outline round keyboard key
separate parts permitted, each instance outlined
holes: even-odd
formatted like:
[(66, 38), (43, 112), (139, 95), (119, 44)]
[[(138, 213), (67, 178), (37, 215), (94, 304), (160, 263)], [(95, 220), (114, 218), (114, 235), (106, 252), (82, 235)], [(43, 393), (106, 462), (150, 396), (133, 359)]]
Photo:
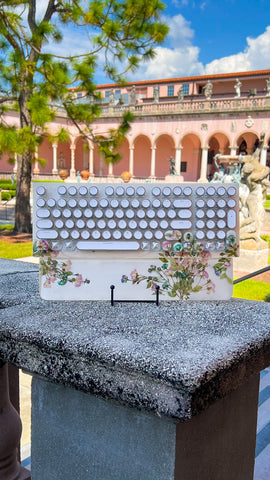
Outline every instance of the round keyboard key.
[(65, 222), (65, 226), (70, 229), (71, 228), (75, 227), (74, 226), (74, 224), (73, 220), (69, 219)]
[(71, 232), (71, 237), (74, 239), (78, 239), (80, 236), (79, 232), (76, 230), (75, 230)]
[(59, 186), (57, 190), (57, 191), (59, 195), (63, 195), (66, 194), (67, 190), (65, 186)]
[(126, 194), (129, 196), (133, 196), (135, 193), (135, 189), (132, 187), (127, 187), (126, 190)]
[(92, 233), (92, 238), (96, 240), (100, 238), (101, 236), (100, 232), (98, 230), (94, 230)]
[(63, 222), (63, 221), (58, 219), (58, 221), (57, 219), (54, 223), (55, 227), (59, 229), (63, 228), (64, 223)]
[(222, 229), (226, 227), (226, 224), (224, 220), (219, 220), (217, 223), (217, 227), (220, 229)]
[(73, 196), (76, 195), (77, 191), (77, 188), (74, 186), (72, 186), (68, 188), (68, 193)]
[(106, 195), (110, 196), (113, 195), (114, 191), (113, 187), (109, 186), (105, 188), (105, 191)]
[(131, 203), (131, 206), (134, 208), (138, 208), (140, 204), (140, 203), (137, 199), (133, 199)]
[(158, 222), (155, 220), (151, 220), (149, 224), (150, 228), (154, 229), (155, 230), (158, 226)]
[(151, 219), (155, 217), (155, 211), (151, 209), (149, 209), (148, 211), (147, 209), (146, 216)]
[(103, 239), (107, 240), (111, 238), (111, 232), (107, 230), (106, 229), (103, 233), (102, 231), (102, 235)]
[(105, 217), (110, 219), (111, 218), (114, 216), (114, 212), (110, 209), (107, 209), (105, 212)]
[(165, 196), (169, 196), (171, 193), (171, 188), (167, 187), (164, 187), (162, 191), (163, 195)]
[(137, 213), (137, 217), (142, 219), (143, 218), (145, 217), (145, 211), (143, 210), (138, 210)]
[(36, 204), (38, 207), (43, 207), (45, 204), (45, 200), (41, 198), (38, 198)]
[(68, 206), (72, 208), (76, 207), (77, 203), (75, 199), (73, 199), (73, 198), (68, 201)]
[(80, 219), (76, 222), (76, 226), (81, 229), (85, 227), (85, 222), (81, 219)]
[(165, 218), (166, 215), (164, 210), (160, 209), (162, 210), (158, 210), (157, 213), (157, 217), (161, 219), (164, 218)]
[(169, 230), (165, 232), (165, 238), (166, 240), (170, 240), (171, 239), (173, 235), (173, 231), (171, 230)]
[(192, 194), (192, 189), (189, 187), (185, 187), (183, 190), (183, 194), (186, 196), (188, 196)]
[(132, 232), (131, 232), (128, 230), (126, 230), (123, 235), (125, 239), (129, 240), (130, 239), (132, 238)]
[(161, 204), (160, 200), (158, 199), (154, 199), (152, 203), (152, 207), (157, 208), (159, 208)]
[(202, 240), (204, 238), (205, 234), (202, 230), (198, 230), (196, 233), (196, 238), (200, 240)]
[(213, 199), (209, 199), (207, 202), (207, 206), (210, 208), (213, 208), (215, 205), (215, 201)]
[[(95, 209), (94, 216), (97, 218), (102, 218), (103, 214), (102, 210), (98, 209), (96, 211)], [(75, 215), (75, 212), (74, 213)]]
[(80, 218), (82, 215), (82, 211), (78, 209), (75, 209), (73, 213), (73, 214), (75, 218)]
[(235, 195), (236, 193), (236, 188), (232, 187), (229, 187), (227, 191), (228, 195), (231, 196)]
[(185, 232), (184, 235), (184, 240), (187, 241), (191, 241), (193, 238), (193, 234), (190, 232)]
[(138, 240), (140, 240), (142, 237), (142, 233), (141, 232), (137, 230), (137, 231), (134, 232), (134, 238)]
[(51, 198), (47, 200), (47, 206), (51, 208), (55, 206), (56, 203), (54, 199)]
[(141, 220), (139, 223), (140, 228), (144, 229), (147, 228), (148, 224), (145, 220)]
[(207, 242), (205, 246), (206, 249), (210, 251), (216, 250), (215, 249), (215, 243), (213, 242)]
[(64, 208), (66, 205), (66, 200), (64, 198), (60, 198), (57, 203), (58, 206), (62, 208)]
[(219, 199), (217, 203), (218, 207), (223, 208), (225, 207), (226, 203), (224, 199)]
[(215, 237), (215, 231), (214, 233), (211, 229), (211, 231), (208, 231), (206, 234), (206, 235), (209, 240), (213, 240)]
[(196, 206), (200, 208), (203, 208), (205, 204), (204, 200), (200, 199), (196, 202)]
[(90, 207), (92, 208), (96, 208), (98, 204), (98, 203), (96, 199), (91, 199), (89, 202)]
[(220, 229), (217, 233), (218, 240), (219, 239), (224, 239), (226, 236), (225, 232), (221, 230)]
[(116, 218), (121, 219), (119, 218), (123, 218), (124, 214), (124, 213), (121, 209), (117, 209), (119, 210), (116, 210), (115, 214)]
[(144, 236), (145, 239), (149, 240), (153, 238), (153, 234), (150, 230), (146, 230), (148, 231), (145, 231)]
[(158, 196), (162, 193), (161, 192), (160, 188), (156, 187), (153, 187), (152, 192), (152, 193), (154, 196)]
[(110, 203), (110, 206), (113, 208), (117, 208), (119, 205), (119, 203), (117, 199), (112, 199)]
[(82, 185), (79, 189), (80, 196), (81, 195), (85, 195), (89, 192), (88, 191), (87, 187), (83, 186)]
[(177, 252), (181, 252), (183, 248), (183, 247), (182, 243), (178, 242), (174, 244), (173, 247), (173, 251)]
[(171, 204), (171, 201), (169, 199), (165, 199), (162, 203), (163, 207), (166, 208), (170, 208)]
[(163, 238), (163, 234), (162, 231), (158, 230), (156, 231), (155, 231), (154, 235), (157, 240), (159, 240)]
[(216, 245), (216, 249), (220, 251), (225, 250), (226, 246), (225, 242), (217, 242)]
[[(55, 218), (59, 218), (61, 215), (61, 214), (60, 210), (56, 209), (55, 208), (52, 212), (53, 217)], [(67, 215), (66, 218), (69, 218), (67, 217), (72, 215), (71, 214), (70, 210), (67, 210), (66, 215)]]
[(229, 199), (227, 202), (228, 207), (230, 208), (234, 208), (236, 204), (236, 203), (234, 199)]
[(203, 218), (205, 215), (204, 211), (202, 210), (198, 210), (196, 213), (197, 218)]
[(143, 199), (141, 203), (142, 207), (147, 208), (150, 206), (150, 201), (147, 199)]
[(225, 210), (221, 209), (220, 208), (217, 212), (217, 216), (220, 218), (224, 218), (226, 214)]
[(129, 209), (126, 211), (126, 217), (130, 219), (134, 217), (134, 215), (135, 215), (133, 210)]
[(67, 239), (69, 237), (69, 233), (65, 230), (62, 230), (60, 233), (60, 237), (63, 239)]
[(113, 220), (109, 220), (107, 226), (108, 224), (108, 227), (112, 229), (116, 228), (116, 222)]
[(137, 222), (134, 220), (130, 220), (128, 224), (129, 228), (133, 230), (137, 227)]
[(141, 186), (139, 186), (136, 190), (137, 195), (142, 196), (145, 194), (145, 188)]
[(78, 205), (82, 208), (85, 208), (87, 205), (87, 200), (85, 199), (80, 199), (78, 203), (80, 204)]
[(106, 226), (106, 224), (104, 220), (99, 220), (97, 223), (97, 227), (101, 229), (104, 229)]
[(125, 220), (120, 220), (118, 223), (118, 227), (123, 230), (124, 229), (127, 227), (127, 224)]
[(208, 220), (210, 221), (207, 221), (206, 225), (208, 229), (212, 229), (215, 228), (215, 222), (212, 220)]
[(36, 193), (39, 195), (44, 195), (45, 193), (45, 188), (42, 186), (38, 186), (36, 190)]
[(98, 188), (95, 186), (91, 186), (89, 189), (89, 193), (94, 196), (98, 194)]
[(159, 225), (162, 230), (163, 228), (163, 230), (168, 228), (168, 222), (166, 220), (162, 220)]
[(107, 199), (103, 198), (99, 201), (99, 205), (101, 208), (105, 208), (108, 206), (108, 202), (109, 203)]
[(173, 210), (169, 210), (167, 214), (170, 219), (171, 219), (175, 218), (176, 214), (177, 213)]
[(174, 187), (173, 190), (174, 195), (176, 196), (180, 196), (182, 192), (182, 189), (179, 187)]
[(86, 230), (85, 230), (81, 232), (81, 237), (86, 240), (89, 239), (90, 235), (88, 231)]
[(206, 191), (208, 195), (213, 196), (215, 194), (216, 190), (215, 188), (211, 186), (212, 187), (208, 187)]
[(196, 227), (199, 229), (203, 229), (205, 225), (205, 222), (202, 220), (198, 220), (196, 224)]
[(206, 214), (208, 218), (213, 218), (215, 215), (215, 211), (210, 209), (208, 210), (207, 210)]
[(89, 229), (93, 229), (95, 226), (95, 222), (92, 220), (88, 220), (87, 222), (87, 226)]
[(125, 191), (123, 187), (117, 187), (116, 189), (116, 193), (119, 197), (120, 196), (124, 195)]
[(226, 189), (225, 188), (221, 186), (222, 187), (218, 187), (217, 192), (217, 193), (219, 196), (223, 196), (226, 192)]
[(129, 201), (126, 199), (122, 199), (124, 200), (121, 200), (120, 204), (122, 208), (128, 208), (129, 206)]
[(86, 218), (91, 218), (93, 214), (92, 212), (93, 211), (89, 209), (85, 209), (83, 213)]
[(121, 239), (122, 235), (120, 231), (119, 230), (115, 230), (112, 235), (113, 235), (113, 238), (117, 240)]
[(204, 195), (205, 191), (205, 188), (203, 187), (198, 187), (196, 190), (196, 194), (200, 196)]

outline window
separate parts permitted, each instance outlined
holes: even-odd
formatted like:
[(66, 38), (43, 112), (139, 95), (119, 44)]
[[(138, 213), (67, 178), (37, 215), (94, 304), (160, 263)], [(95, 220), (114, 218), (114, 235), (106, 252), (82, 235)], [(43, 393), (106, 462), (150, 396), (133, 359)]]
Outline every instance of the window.
[(110, 91), (108, 90), (106, 91), (105, 92), (105, 99), (109, 101), (110, 93)]
[(202, 94), (203, 92), (203, 87), (200, 85), (198, 89), (198, 94)]
[(187, 161), (182, 161), (181, 164), (181, 170), (180, 168), (181, 172), (187, 172)]
[(174, 85), (168, 85), (167, 90), (167, 96), (174, 96)]
[(82, 93), (80, 92), (81, 93), (77, 93), (77, 98), (82, 98)]
[(121, 94), (121, 90), (115, 90), (115, 101), (117, 102), (120, 98)]
[(184, 95), (188, 95), (189, 93), (189, 84), (183, 84), (183, 91)]

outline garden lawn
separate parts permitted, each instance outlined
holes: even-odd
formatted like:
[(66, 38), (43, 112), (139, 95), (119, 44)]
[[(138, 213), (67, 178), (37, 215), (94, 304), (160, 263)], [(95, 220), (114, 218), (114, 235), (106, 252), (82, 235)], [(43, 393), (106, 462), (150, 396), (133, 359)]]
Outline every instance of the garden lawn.
[(19, 258), (31, 256), (33, 255), (32, 244), (32, 242), (22, 243), (9, 243), (4, 241), (0, 241), (0, 258), (10, 259), (14, 259)]
[(270, 294), (270, 284), (264, 282), (253, 280), (246, 280), (242, 282), (233, 286), (233, 297), (245, 299), (250, 300), (254, 300), (263, 301), (265, 296)]

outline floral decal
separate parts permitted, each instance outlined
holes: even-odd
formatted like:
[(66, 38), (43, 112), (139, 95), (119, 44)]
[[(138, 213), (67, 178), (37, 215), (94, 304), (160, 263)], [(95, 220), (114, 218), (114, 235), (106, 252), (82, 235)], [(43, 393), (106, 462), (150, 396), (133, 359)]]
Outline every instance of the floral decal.
[[(160, 294), (166, 294), (170, 297), (177, 297), (182, 300), (188, 300), (191, 294), (204, 290), (208, 294), (215, 291), (215, 285), (206, 271), (212, 256), (210, 251), (203, 248), (203, 246), (193, 241), (187, 242), (182, 245), (179, 240), (180, 236), (180, 232), (173, 232), (171, 240), (177, 241), (173, 243), (169, 240), (162, 244), (163, 251), (159, 253), (160, 266), (152, 265), (148, 268), (149, 275), (140, 275), (135, 268), (129, 276), (123, 275), (121, 279), (122, 283), (132, 282), (132, 284), (138, 284), (142, 282), (146, 282), (146, 288), (153, 290), (153, 294), (155, 294), (156, 286), (160, 286)], [(226, 279), (229, 283), (233, 283), (231, 279), (227, 274), (227, 269), (231, 264), (231, 258), (236, 255), (237, 250), (234, 237), (227, 240), (226, 250), (220, 252), (218, 261), (214, 266), (215, 274), (221, 279)]]
[(51, 250), (48, 243), (42, 239), (41, 241), (35, 242), (33, 249), (34, 256), (40, 256), (40, 272), (42, 276), (45, 276), (43, 287), (50, 288), (53, 283), (57, 282), (58, 285), (63, 286), (67, 284), (68, 282), (73, 284), (75, 287), (79, 287), (84, 284), (89, 284), (91, 280), (83, 279), (82, 275), (78, 273), (71, 272), (72, 264), (71, 260), (61, 261), (60, 262), (57, 258), (60, 252)]

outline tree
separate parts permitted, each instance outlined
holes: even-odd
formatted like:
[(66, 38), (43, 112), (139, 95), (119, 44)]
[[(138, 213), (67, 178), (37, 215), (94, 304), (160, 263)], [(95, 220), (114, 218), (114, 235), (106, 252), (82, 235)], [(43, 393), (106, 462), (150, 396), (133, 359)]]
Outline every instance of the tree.
[[(35, 153), (47, 126), (57, 116), (57, 107), (51, 107), (56, 103), (65, 109), (67, 115), (79, 129), (80, 133), (98, 144), (108, 163), (119, 161), (119, 156), (115, 152), (115, 148), (123, 138), (133, 117), (128, 112), (124, 115), (119, 128), (102, 137), (94, 137), (91, 127), (92, 122), (100, 115), (99, 99), (94, 80), (100, 54), (104, 55), (104, 73), (115, 82), (123, 83), (127, 70), (136, 70), (141, 60), (151, 59), (154, 54), (153, 46), (164, 41), (168, 28), (161, 20), (161, 14), (165, 7), (160, 0), (67, 0), (50, 0), (39, 2), (35, 0), (11, 0), (7, 2), (0, 1), (0, 45), (2, 54), (0, 58), (0, 154), (7, 151), (11, 159), (17, 154), (17, 183), (14, 233), (31, 233), (30, 191), (31, 183), (31, 165), (35, 159)], [(89, 38), (89, 50), (81, 55), (72, 57), (58, 56), (48, 53), (50, 45), (63, 40), (63, 31), (66, 26), (84, 31)], [(5, 114), (9, 109), (18, 110), (19, 128), (9, 125), (5, 121)], [(89, 101), (82, 103), (75, 103), (72, 87), (78, 87)], [(38, 12), (42, 4), (42, 12)], [(123, 67), (122, 73), (119, 66)]]

